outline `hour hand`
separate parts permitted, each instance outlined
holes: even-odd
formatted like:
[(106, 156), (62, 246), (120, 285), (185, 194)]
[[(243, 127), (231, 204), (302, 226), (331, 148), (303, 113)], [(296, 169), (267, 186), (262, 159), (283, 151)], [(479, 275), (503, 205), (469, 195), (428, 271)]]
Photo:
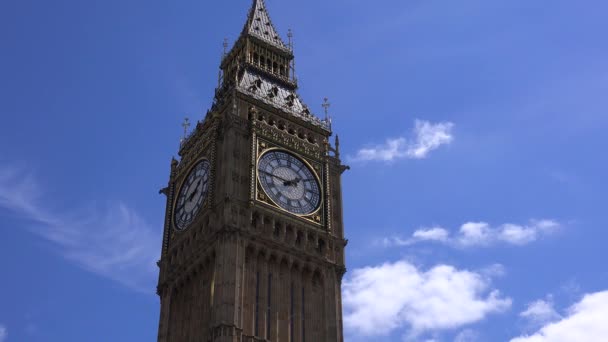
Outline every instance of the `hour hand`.
[(195, 197), (198, 192), (198, 185), (196, 189), (195, 187), (195, 190), (189, 195), (188, 200), (189, 201), (190, 201)]
[(190, 194), (187, 201), (189, 202), (190, 201), (194, 198), (198, 191), (198, 189), (194, 189), (196, 190), (191, 193), (193, 194)]
[(297, 184), (302, 180), (298, 177), (294, 178), (296, 179), (290, 181), (286, 181), (284, 182), (284, 186), (297, 186)]
[(190, 201), (195, 197), (199, 190), (199, 188), (198, 190), (200, 183), (201, 185), (201, 180), (199, 180), (195, 187), (194, 191), (189, 195), (188, 200), (189, 201)]

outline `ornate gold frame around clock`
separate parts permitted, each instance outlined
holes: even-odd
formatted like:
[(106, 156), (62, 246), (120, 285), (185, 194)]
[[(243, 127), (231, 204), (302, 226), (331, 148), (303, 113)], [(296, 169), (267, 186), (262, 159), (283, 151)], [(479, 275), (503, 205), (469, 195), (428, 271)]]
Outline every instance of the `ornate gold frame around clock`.
[[(174, 232), (183, 232), (189, 229), (192, 224), (195, 220), (203, 211), (207, 206), (209, 199), (211, 185), (212, 167), (211, 160), (205, 156), (197, 159), (188, 166), (187, 171), (183, 173), (183, 178), (180, 183), (179, 187), (177, 187), (178, 191), (176, 192), (177, 196), (173, 199), (171, 210), (171, 221)], [(186, 181), (195, 167), (205, 160), (209, 163), (209, 176), (209, 187), (207, 191), (207, 194), (197, 213), (193, 217), (191, 222), (184, 229), (179, 229), (175, 220), (175, 211), (179, 196)]]
[[(288, 214), (301, 218), (319, 225), (323, 225), (324, 221), (322, 211), (325, 205), (324, 179), (319, 175), (323, 173), (323, 168), (319, 163), (310, 161), (309, 159), (293, 151), (270, 143), (259, 138), (257, 145), (254, 170), (253, 175), (255, 184), (254, 197), (256, 201), (263, 203)], [(260, 160), (265, 154), (275, 150), (279, 151), (283, 151), (301, 160), (305, 165), (309, 167), (315, 178), (320, 192), (320, 197), (319, 204), (313, 212), (308, 214), (300, 214), (294, 213), (283, 208), (270, 197), (263, 188), (259, 179), (259, 174), (258, 167)]]

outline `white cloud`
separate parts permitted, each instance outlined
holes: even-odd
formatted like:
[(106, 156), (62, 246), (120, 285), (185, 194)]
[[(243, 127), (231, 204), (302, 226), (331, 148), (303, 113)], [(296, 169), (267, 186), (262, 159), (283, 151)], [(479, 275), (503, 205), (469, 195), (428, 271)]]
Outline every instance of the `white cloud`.
[(382, 247), (401, 246), (407, 246), (412, 244), (412, 243), (411, 239), (404, 239), (397, 237), (392, 237), (390, 238), (386, 237), (388, 238), (377, 239), (373, 242), (375, 243), (384, 246)]
[(556, 231), (561, 226), (557, 221), (544, 219), (546, 220), (530, 220), (528, 224), (522, 225), (507, 223), (495, 228), (491, 227), (486, 222), (471, 222), (463, 224), (460, 229), (460, 236), (458, 241), (464, 246), (482, 246), (500, 242), (515, 245), (524, 245), (538, 240), (541, 236), (550, 234)]
[(450, 237), (449, 233), (446, 229), (439, 227), (434, 227), (432, 228), (421, 228), (417, 230), (413, 233), (411, 238), (405, 239), (398, 237), (384, 238), (380, 240), (381, 245), (385, 247), (396, 246), (407, 246), (412, 245), (418, 242), (427, 241), (448, 242)]
[(373, 147), (360, 149), (357, 153), (356, 157), (352, 158), (353, 161), (391, 161), (395, 159), (400, 158), (407, 156), (405, 151), (407, 148), (407, 142), (405, 138), (398, 138), (394, 139), (388, 139), (384, 145), (380, 145)]
[(510, 243), (520, 245), (526, 244), (532, 241), (536, 240), (538, 231), (535, 227), (524, 227), (516, 225), (510, 224), (506, 224), (500, 232), (499, 238)]
[(415, 231), (410, 238), (402, 238), (398, 237), (384, 238), (381, 243), (386, 247), (395, 246), (407, 246), (422, 242), (438, 242), (461, 248), (474, 247), (478, 246), (485, 247), (491, 246), (499, 243), (519, 246), (528, 244), (535, 241), (544, 236), (549, 235), (560, 229), (561, 225), (558, 221), (545, 219), (543, 220), (531, 220), (526, 224), (521, 225), (509, 223), (494, 227), (485, 222), (468, 222), (463, 224), (455, 235), (451, 236), (448, 230), (440, 227), (428, 228), (422, 228)]
[(449, 233), (447, 230), (440, 227), (435, 227), (433, 228), (426, 228), (420, 229), (416, 231), (412, 235), (414, 239), (419, 240), (444, 241), (447, 241), (449, 237)]
[(453, 140), (452, 129), (455, 124), (448, 122), (444, 122), (433, 124), (427, 121), (417, 120), (416, 119), (414, 132), (416, 136), (414, 143), (408, 146), (406, 153), (408, 157), (418, 159), (425, 158), (428, 154), (430, 152), (445, 144), (450, 144)]
[(346, 328), (353, 334), (360, 334), (368, 336), (384, 336), (399, 328), (406, 328), (411, 336), (430, 331), (455, 328), (482, 320), (489, 314), (504, 311), (510, 307), (511, 299), (502, 297), (498, 290), (490, 289), (490, 280), (478, 273), (457, 269), (451, 266), (439, 265), (427, 271), (421, 270), (406, 261), (392, 263), (386, 263), (380, 266), (357, 269), (345, 281), (343, 287), (344, 308), (345, 315), (344, 320)]
[(413, 133), (414, 137), (409, 140), (403, 137), (389, 139), (383, 144), (372, 147), (359, 149), (355, 157), (349, 158), (353, 161), (392, 161), (396, 159), (406, 158), (411, 159), (425, 159), (429, 153), (443, 145), (450, 144), (453, 140), (452, 129), (454, 124), (450, 122), (442, 122), (435, 124), (421, 120), (416, 120)]
[(0, 342), (5, 342), (7, 340), (8, 336), (8, 328), (7, 330), (6, 326), (0, 324)]
[(473, 330), (469, 329), (466, 329), (462, 331), (455, 337), (454, 342), (475, 342), (480, 340), (479, 334)]
[(69, 213), (50, 209), (46, 203), (54, 203), (46, 198), (44, 192), (33, 176), (18, 167), (5, 167), (0, 170), (0, 207), (27, 221), (30, 231), (54, 244), (65, 258), (89, 271), (114, 280), (139, 291), (152, 292), (157, 272), (155, 262), (158, 258), (160, 249), (160, 232), (155, 232), (131, 209), (122, 203), (115, 203), (103, 208), (92, 206), (85, 208), (70, 208)]
[(502, 277), (506, 275), (507, 272), (505, 267), (501, 264), (496, 263), (481, 269), (479, 272), (487, 277), (494, 278)]
[(533, 324), (538, 326), (546, 324), (546, 323), (555, 321), (560, 319), (561, 317), (557, 312), (554, 307), (553, 301), (551, 295), (545, 300), (538, 300), (528, 304), (526, 310), (520, 313), (521, 317), (529, 321)]
[(537, 240), (540, 235), (549, 234), (555, 231), (560, 225), (556, 222), (552, 220), (541, 220), (539, 221), (531, 221), (529, 225), (524, 226), (511, 224), (506, 224), (502, 226), (499, 232), (499, 240), (501, 240), (512, 244), (521, 245)]
[(487, 223), (483, 222), (469, 222), (462, 225), (459, 232), (460, 234), (457, 241), (464, 246), (477, 245), (486, 245), (490, 243), (493, 238), (493, 233), (490, 227)]
[(605, 341), (608, 334), (608, 324), (605, 323), (608, 316), (608, 291), (604, 291), (586, 295), (582, 300), (571, 307), (568, 311), (568, 315), (564, 318), (556, 322), (546, 324), (537, 332), (530, 336), (522, 336), (512, 339), (511, 342), (568, 342), (591, 341)]

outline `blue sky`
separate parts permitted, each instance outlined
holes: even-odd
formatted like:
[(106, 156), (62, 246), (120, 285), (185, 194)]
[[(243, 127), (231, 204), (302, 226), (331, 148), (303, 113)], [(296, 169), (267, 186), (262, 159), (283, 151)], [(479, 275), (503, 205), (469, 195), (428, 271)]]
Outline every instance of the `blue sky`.
[[(276, 28), (284, 34), (293, 28), (301, 97), (319, 114), (323, 97), (330, 97), (334, 131), (340, 134), (343, 159), (353, 168), (343, 176), (348, 269), (343, 290), (347, 341), (599, 341), (608, 334), (600, 317), (608, 317), (608, 296), (606, 195), (608, 107), (607, 3), (600, 1), (440, 1), (436, 0), (324, 1), (266, 0)], [(250, 1), (52, 1), (22, 1), (0, 2), (0, 233), (0, 341), (148, 341), (155, 340), (159, 307), (154, 291), (165, 203), (157, 191), (166, 184), (171, 156), (176, 155), (183, 116), (201, 120), (212, 100), (224, 36), (233, 42), (243, 26)]]

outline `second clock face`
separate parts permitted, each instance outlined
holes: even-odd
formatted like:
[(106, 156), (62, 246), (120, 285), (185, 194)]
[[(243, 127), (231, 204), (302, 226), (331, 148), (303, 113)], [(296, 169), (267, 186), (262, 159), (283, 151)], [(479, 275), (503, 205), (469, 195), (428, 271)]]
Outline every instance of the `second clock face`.
[(307, 215), (316, 211), (319, 207), (321, 199), (321, 193), (319, 183), (315, 174), (305, 162), (291, 154), (287, 152), (279, 150), (273, 150), (262, 155), (258, 163), (258, 178), (265, 192), (272, 200), (276, 204), (280, 207), (292, 213), (300, 215)]
[(174, 218), (176, 227), (179, 230), (186, 229), (198, 213), (202, 206), (208, 192), (210, 163), (206, 160), (202, 160), (190, 171), (179, 192), (174, 212), (175, 214)]

